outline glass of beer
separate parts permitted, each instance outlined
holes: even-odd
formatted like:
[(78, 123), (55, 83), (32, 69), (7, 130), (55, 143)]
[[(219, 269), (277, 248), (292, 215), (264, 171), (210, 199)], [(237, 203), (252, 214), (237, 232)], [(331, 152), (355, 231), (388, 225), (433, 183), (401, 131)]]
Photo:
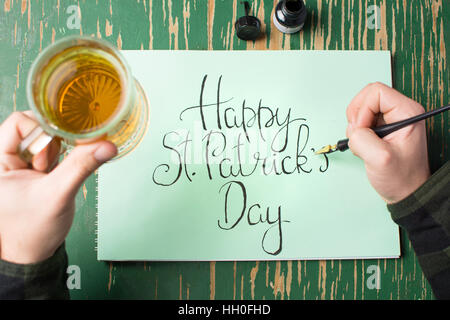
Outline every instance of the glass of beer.
[(103, 139), (111, 141), (118, 149), (118, 154), (113, 160), (121, 157), (134, 150), (142, 139), (148, 126), (149, 110), (146, 96), (138, 81), (133, 78), (128, 65), (118, 50), (107, 42), (87, 37), (71, 36), (59, 40), (42, 51), (32, 65), (28, 76), (26, 89), (28, 102), (38, 122), (37, 126), (22, 142), (18, 148), (19, 154), (26, 162), (31, 162), (33, 156), (40, 152), (54, 139), (60, 139), (64, 147), (69, 149), (76, 145)]

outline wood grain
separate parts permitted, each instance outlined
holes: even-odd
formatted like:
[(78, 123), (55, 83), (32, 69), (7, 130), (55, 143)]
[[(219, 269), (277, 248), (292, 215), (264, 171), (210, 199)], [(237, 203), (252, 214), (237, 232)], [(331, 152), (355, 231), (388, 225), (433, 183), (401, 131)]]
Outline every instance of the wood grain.
[[(342, 50), (391, 50), (393, 57), (393, 82), (396, 89), (421, 103), (428, 111), (449, 102), (450, 73), (446, 54), (450, 49), (450, 2), (443, 0), (384, 0), (305, 1), (309, 14), (304, 30), (298, 34), (286, 35), (278, 32), (270, 21), (277, 1), (252, 0), (252, 13), (261, 20), (265, 36), (254, 42), (244, 42), (235, 36), (234, 21), (245, 12), (238, 0), (141, 0), (131, 1), (107, 0), (90, 1), (80, 0), (0, 0), (0, 41), (2, 57), (0, 61), (0, 120), (4, 120), (13, 110), (26, 110), (25, 82), (30, 65), (40, 51), (54, 41), (71, 34), (91, 35), (108, 41), (122, 49), (239, 50)], [(70, 264), (80, 265), (82, 275), (82, 289), (70, 291), (73, 298), (138, 298), (161, 299), (433, 299), (432, 292), (422, 272), (405, 233), (401, 231), (402, 245), (402, 259), (389, 260), (282, 261), (270, 262), (184, 262), (106, 263), (96, 261), (95, 243), (96, 231), (96, 188), (95, 177), (89, 177), (76, 198), (77, 212), (73, 227), (67, 241)], [(431, 167), (434, 171), (449, 158), (449, 114), (427, 120), (427, 125)], [(366, 283), (369, 276), (367, 269), (371, 264), (380, 267), (381, 289), (369, 289)], [(69, 29), (67, 8), (72, 5), (78, 6), (81, 17), (81, 29)], [(380, 29), (370, 29), (368, 23), (368, 8), (375, 4), (380, 11)]]

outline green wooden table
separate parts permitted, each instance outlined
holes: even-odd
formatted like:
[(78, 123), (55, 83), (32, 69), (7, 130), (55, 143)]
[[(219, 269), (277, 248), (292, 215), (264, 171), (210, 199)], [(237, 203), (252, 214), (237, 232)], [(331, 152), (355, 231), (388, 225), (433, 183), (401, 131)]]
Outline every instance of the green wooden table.
[[(235, 36), (234, 21), (245, 12), (239, 0), (85, 0), (0, 0), (0, 121), (4, 120), (13, 110), (28, 110), (25, 93), (26, 77), (32, 61), (43, 48), (58, 39), (73, 34), (91, 35), (105, 39), (123, 49), (251, 50), (257, 49), (306, 50), (314, 49), (391, 50), (393, 57), (393, 80), (395, 88), (424, 105), (428, 111), (449, 102), (449, 64), (446, 56), (450, 49), (450, 1), (446, 0), (385, 0), (305, 1), (309, 14), (304, 31), (290, 36), (278, 32), (270, 21), (277, 0), (252, 0), (252, 13), (260, 18), (267, 37), (254, 42), (243, 42)], [(312, 261), (238, 262), (159, 262), (119, 263), (97, 262), (95, 249), (96, 229), (96, 178), (91, 175), (76, 197), (77, 214), (67, 241), (70, 265), (78, 266), (81, 273), (80, 289), (71, 289), (72, 298), (224, 299), (433, 299), (432, 292), (421, 270), (406, 234), (402, 231), (402, 255), (400, 259)], [(449, 116), (447, 114), (427, 121), (431, 166), (433, 171), (449, 158)], [(373, 281), (376, 270), (380, 270), (378, 290)]]

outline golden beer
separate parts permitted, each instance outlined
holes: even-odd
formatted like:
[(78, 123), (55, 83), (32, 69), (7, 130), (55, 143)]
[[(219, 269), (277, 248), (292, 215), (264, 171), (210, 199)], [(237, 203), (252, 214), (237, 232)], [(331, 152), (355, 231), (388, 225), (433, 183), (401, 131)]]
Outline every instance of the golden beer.
[[(84, 37), (70, 37), (59, 41), (42, 52), (33, 64), (28, 78), (27, 93), (29, 103), (43, 131), (48, 135), (61, 138), (67, 146), (70, 146), (99, 139), (106, 139), (114, 143), (118, 148), (118, 154), (115, 159), (126, 154), (135, 148), (142, 138), (147, 127), (148, 119), (148, 106), (146, 96), (138, 82), (133, 78), (126, 63), (118, 51), (106, 42)], [(24, 144), (38, 144), (37, 141), (24, 141)], [(37, 154), (29, 150), (23, 153)], [(24, 145), (20, 149), (31, 149)]]

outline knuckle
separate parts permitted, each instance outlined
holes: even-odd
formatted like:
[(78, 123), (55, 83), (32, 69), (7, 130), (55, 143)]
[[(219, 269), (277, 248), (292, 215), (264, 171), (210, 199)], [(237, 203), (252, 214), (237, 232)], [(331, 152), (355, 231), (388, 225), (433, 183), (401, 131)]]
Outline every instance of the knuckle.
[(349, 148), (353, 155), (358, 156), (356, 157), (360, 157), (360, 155), (358, 151), (359, 151), (356, 144), (355, 145), (355, 141), (350, 138), (348, 144)]
[(414, 114), (414, 115), (418, 115), (424, 113), (426, 111), (424, 107), (420, 104), (416, 102), (413, 110)]
[(389, 150), (385, 149), (381, 149), (378, 153), (378, 157), (377, 161), (378, 161), (380, 165), (384, 167), (390, 165), (392, 161), (392, 154)]
[(9, 115), (6, 119), (6, 120), (1, 123), (0, 124), (0, 128), (2, 128), (2, 130), (10, 130), (16, 126), (23, 118), (22, 119), (23, 115), (20, 112), (16, 111), (15, 111)]
[(421, 114), (425, 112), (426, 111), (424, 107), (419, 103), (409, 98), (407, 98), (406, 102), (405, 102), (403, 110), (404, 110), (405, 116), (410, 117), (416, 116)]
[(375, 90), (379, 91), (384, 89), (385, 87), (386, 89), (386, 85), (384, 83), (377, 81), (375, 82), (373, 82), (368, 85), (368, 86), (371, 90)]
[(16, 122), (20, 121), (24, 119), (24, 114), (23, 116), (22, 112), (16, 111), (14, 111), (9, 117), (10, 120), (14, 122)]
[(351, 118), (351, 117), (353, 113), (353, 109), (349, 106), (348, 108), (347, 106), (346, 113), (347, 118), (350, 122)]
[(2, 125), (4, 124), (8, 127), (22, 127), (23, 125), (27, 126), (32, 123), (34, 124), (35, 122), (23, 112), (17, 111), (13, 111), (4, 122)]
[(95, 160), (90, 156), (82, 158), (77, 157), (74, 161), (74, 167), (77, 168), (80, 176), (88, 176), (91, 172), (95, 164)]
[(346, 137), (349, 138), (351, 134), (351, 130), (349, 126), (347, 126), (346, 131)]
[(378, 88), (385, 87), (387, 86), (383, 83), (379, 81), (376, 81), (372, 83), (374, 87)]
[(359, 140), (360, 136), (361, 138), (361, 133), (362, 133), (364, 129), (359, 127), (356, 127), (351, 130), (349, 130), (349, 139), (354, 141)]

